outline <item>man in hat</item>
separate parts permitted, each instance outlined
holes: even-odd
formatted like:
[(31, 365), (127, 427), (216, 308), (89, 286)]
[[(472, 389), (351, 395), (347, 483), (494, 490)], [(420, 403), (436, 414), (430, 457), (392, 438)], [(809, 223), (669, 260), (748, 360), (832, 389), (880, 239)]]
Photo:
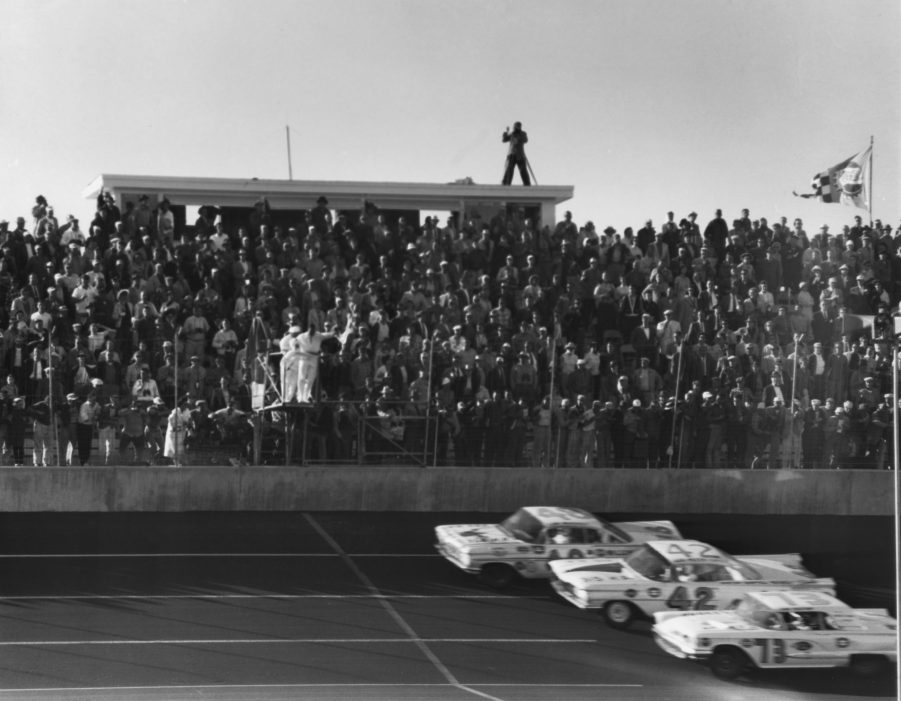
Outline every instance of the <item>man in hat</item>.
[(301, 357), (300, 346), (298, 339), (302, 328), (298, 325), (291, 325), (286, 334), (280, 341), (280, 348), (282, 355), (280, 363), (280, 379), (283, 402), (289, 403), (298, 402), (299, 378), (299, 370)]
[(6, 420), (7, 424), (6, 441), (10, 446), (13, 457), (13, 464), (18, 467), (24, 465), (24, 454), (25, 434), (28, 416), (25, 407), (25, 396), (19, 396), (14, 398)]
[(98, 391), (99, 412), (98, 419), (98, 445), (104, 465), (111, 465), (113, 454), (118, 450), (115, 443), (119, 425), (119, 416), (118, 395), (110, 395), (107, 399)]
[(141, 405), (146, 407), (156, 399), (160, 397), (159, 389), (157, 383), (150, 375), (150, 365), (145, 363), (140, 367), (140, 376), (134, 383), (131, 389), (131, 396), (138, 401)]
[(297, 337), (297, 349), (300, 354), (298, 366), (297, 393), (298, 401), (307, 403), (312, 401), (314, 386), (318, 377), (319, 367), (319, 358), (323, 341), (336, 335), (335, 330), (319, 332), (316, 323), (311, 319), (305, 332), (300, 333)]
[(53, 433), (54, 417), (50, 407), (50, 395), (45, 395), (42, 399), (31, 406), (27, 413), (33, 418), (33, 463), (34, 467), (53, 465), (57, 465), (54, 446), (55, 442)]
[(124, 459), (125, 452), (130, 446), (132, 449), (132, 463), (142, 464), (145, 444), (145, 433), (146, 423), (145, 416), (137, 400), (132, 400), (131, 404), (121, 409), (118, 418), (122, 425), (122, 432), (119, 443), (119, 450), (120, 458)]
[(146, 444), (150, 454), (150, 465), (157, 464), (162, 455), (164, 444), (163, 435), (163, 425), (169, 412), (164, 402), (161, 397), (155, 397), (146, 409), (146, 423), (145, 432)]
[(514, 125), (512, 132), (508, 126), (502, 136), (502, 142), (509, 144), (505, 165), (505, 169), (502, 181), (502, 185), (512, 185), (514, 167), (518, 169), (524, 186), (532, 185), (528, 169), (528, 162), (524, 148), (528, 140), (527, 134), (522, 128), (521, 122), (517, 121)]
[(81, 466), (85, 466), (90, 458), (94, 432), (98, 424), (101, 408), (96, 399), (96, 394), (92, 391), (88, 395), (85, 401), (79, 406), (77, 414), (76, 429), (79, 462)]
[(333, 218), (332, 213), (328, 206), (328, 199), (324, 196), (320, 196), (317, 200), (316, 205), (310, 212), (312, 224), (316, 232), (321, 236), (326, 236), (333, 227)]
[(156, 212), (155, 221), (156, 231), (161, 240), (169, 245), (174, 244), (175, 232), (175, 225), (174, 214), (171, 210), (169, 200), (164, 196), (159, 203)]
[(178, 405), (169, 414), (166, 424), (166, 430), (163, 453), (164, 457), (171, 459), (174, 466), (180, 466), (185, 464), (185, 440), (190, 420), (190, 412), (188, 408), (188, 397), (181, 395), (178, 399)]

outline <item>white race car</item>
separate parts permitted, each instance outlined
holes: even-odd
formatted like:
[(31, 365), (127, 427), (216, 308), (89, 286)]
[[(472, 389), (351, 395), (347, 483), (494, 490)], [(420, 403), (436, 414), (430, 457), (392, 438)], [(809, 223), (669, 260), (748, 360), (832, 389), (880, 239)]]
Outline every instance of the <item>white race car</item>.
[(802, 567), (798, 554), (756, 557), (733, 557), (708, 544), (692, 540), (655, 540), (647, 543), (624, 559), (559, 560), (551, 563), (552, 586), (563, 598), (582, 609), (599, 609), (607, 623), (614, 628), (625, 629), (638, 615), (650, 616), (658, 611), (723, 609), (736, 606), (746, 592), (764, 589), (801, 588), (834, 593), (834, 579), (818, 578)]
[(753, 668), (845, 667), (862, 676), (876, 675), (897, 662), (896, 645), (896, 621), (883, 609), (854, 609), (832, 596), (821, 592), (768, 591), (747, 593), (735, 610), (711, 612), (663, 612), (655, 614), (654, 634), (657, 644), (668, 653), (681, 658), (706, 661), (715, 675), (721, 678), (732, 679)]
[(490, 587), (503, 588), (517, 575), (531, 579), (549, 577), (548, 561), (560, 558), (623, 557), (651, 539), (682, 538), (671, 521), (650, 521), (609, 523), (581, 509), (560, 507), (532, 506), (521, 508), (499, 524), (480, 524), (440, 525), (435, 528), (437, 550), (452, 563), (466, 572), (478, 574)]

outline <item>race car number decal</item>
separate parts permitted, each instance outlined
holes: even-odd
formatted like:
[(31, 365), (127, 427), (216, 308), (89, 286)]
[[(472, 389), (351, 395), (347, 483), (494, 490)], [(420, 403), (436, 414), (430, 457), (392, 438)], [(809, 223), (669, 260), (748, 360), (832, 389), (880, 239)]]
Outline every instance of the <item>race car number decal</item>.
[(674, 543), (667, 546), (665, 553), (672, 556), (677, 555), (686, 559), (720, 559), (720, 554), (710, 546), (699, 543)]
[(771, 663), (780, 664), (786, 662), (785, 641), (781, 639), (754, 639), (755, 645), (761, 648), (761, 656), (760, 660), (761, 664), (766, 664)]
[(713, 597), (713, 590), (707, 587), (697, 587), (694, 592), (694, 600), (689, 597), (689, 593), (687, 588), (683, 586), (678, 586), (673, 591), (666, 603), (669, 608), (684, 610), (711, 610), (716, 608), (715, 605), (708, 603)]

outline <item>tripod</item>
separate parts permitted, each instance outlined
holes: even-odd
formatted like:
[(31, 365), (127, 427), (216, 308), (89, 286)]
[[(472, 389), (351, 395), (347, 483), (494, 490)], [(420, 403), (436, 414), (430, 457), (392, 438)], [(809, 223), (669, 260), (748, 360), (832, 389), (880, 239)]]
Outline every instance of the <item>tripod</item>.
[[(509, 169), (511, 182), (507, 182), (506, 174), (502, 181), (502, 185), (512, 185), (512, 171), (515, 165), (520, 165), (520, 171), (522, 175), (521, 165), (515, 162), (511, 163), (508, 155), (508, 160), (504, 168)], [(523, 158), (527, 171), (531, 178), (532, 184), (538, 185), (537, 179), (529, 161), (528, 157), (523, 154)]]

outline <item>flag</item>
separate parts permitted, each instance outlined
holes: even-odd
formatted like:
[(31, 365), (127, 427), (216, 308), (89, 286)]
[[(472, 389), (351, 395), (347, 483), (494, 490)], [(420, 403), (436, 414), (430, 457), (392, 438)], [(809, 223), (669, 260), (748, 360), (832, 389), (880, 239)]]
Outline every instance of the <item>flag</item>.
[(875, 315), (870, 315), (846, 313), (835, 322), (841, 335), (848, 335), (854, 342), (869, 330), (871, 336), (875, 337)]
[(869, 179), (872, 160), (872, 145), (861, 152), (814, 176), (811, 185), (814, 193), (800, 195), (795, 191), (795, 195), (804, 198), (815, 198), (827, 203), (839, 203), (869, 210)]

